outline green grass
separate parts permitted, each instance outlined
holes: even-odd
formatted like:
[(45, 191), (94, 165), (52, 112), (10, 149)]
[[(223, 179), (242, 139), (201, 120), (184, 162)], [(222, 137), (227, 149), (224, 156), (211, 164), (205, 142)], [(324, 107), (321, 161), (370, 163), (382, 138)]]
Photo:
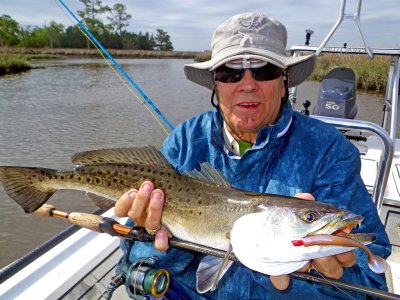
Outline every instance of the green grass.
[(4, 75), (18, 73), (27, 71), (31, 69), (31, 67), (28, 62), (26, 58), (22, 56), (12, 55), (0, 55), (0, 75)]

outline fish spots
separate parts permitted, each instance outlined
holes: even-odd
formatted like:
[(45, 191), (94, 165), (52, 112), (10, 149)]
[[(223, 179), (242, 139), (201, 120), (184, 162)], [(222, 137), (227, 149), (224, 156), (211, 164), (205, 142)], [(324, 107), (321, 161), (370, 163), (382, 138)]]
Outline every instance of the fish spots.
[(98, 184), (100, 183), (100, 179), (98, 178), (95, 179), (97, 185)]
[(75, 177), (74, 174), (71, 174), (69, 177), (69, 179), (73, 179)]
[(91, 182), (91, 178), (87, 177), (89, 178), (86, 178), (86, 182), (89, 183)]

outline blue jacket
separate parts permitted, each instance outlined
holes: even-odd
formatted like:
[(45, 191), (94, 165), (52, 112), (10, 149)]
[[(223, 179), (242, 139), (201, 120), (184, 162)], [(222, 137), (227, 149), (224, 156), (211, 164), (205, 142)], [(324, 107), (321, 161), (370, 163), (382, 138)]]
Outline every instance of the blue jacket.
[[(293, 196), (299, 192), (309, 192), (319, 201), (326, 202), (364, 216), (364, 221), (356, 231), (363, 232), (374, 232), (377, 236), (377, 241), (369, 247), (375, 254), (386, 258), (390, 253), (390, 244), (374, 205), (360, 177), (360, 159), (358, 149), (332, 126), (293, 111), (288, 102), (284, 107), (276, 124), (264, 128), (259, 132), (255, 145), (239, 159), (225, 147), (222, 132), (222, 118), (217, 110), (206, 112), (192, 118), (177, 126), (164, 142), (162, 152), (171, 164), (180, 172), (188, 172), (194, 169), (199, 169), (199, 163), (208, 162), (223, 173), (233, 187), (263, 193), (269, 193)], [(278, 291), (271, 284), (268, 276), (249, 269), (238, 263), (234, 263), (218, 284), (217, 290), (200, 295), (196, 293), (196, 270), (202, 255), (176, 249), (170, 249), (164, 253), (156, 251), (151, 244), (136, 243), (130, 254), (130, 261), (140, 257), (155, 255), (160, 257), (159, 266), (167, 269), (191, 299), (211, 298), (217, 299), (296, 299), (300, 296), (304, 299), (349, 299), (349, 294), (356, 299), (365, 299), (364, 295), (346, 291), (346, 294), (334, 287), (293, 278), (288, 289), (284, 291)], [(374, 274), (367, 266), (367, 256), (363, 250), (356, 250), (359, 262), (353, 268), (345, 268), (344, 274), (341, 280), (387, 291), (384, 275)]]

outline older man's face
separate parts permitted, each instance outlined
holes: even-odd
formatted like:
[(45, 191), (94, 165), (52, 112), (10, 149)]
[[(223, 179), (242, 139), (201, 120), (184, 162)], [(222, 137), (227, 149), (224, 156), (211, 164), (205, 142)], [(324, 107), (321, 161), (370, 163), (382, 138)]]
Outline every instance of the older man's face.
[(239, 137), (254, 142), (258, 131), (267, 124), (273, 124), (277, 119), (279, 114), (281, 103), (281, 99), (285, 94), (285, 89), (282, 75), (273, 80), (265, 81), (258, 81), (254, 79), (250, 70), (246, 70), (241, 80), (234, 83), (227, 83), (216, 81), (216, 92), (223, 115), (230, 128)]

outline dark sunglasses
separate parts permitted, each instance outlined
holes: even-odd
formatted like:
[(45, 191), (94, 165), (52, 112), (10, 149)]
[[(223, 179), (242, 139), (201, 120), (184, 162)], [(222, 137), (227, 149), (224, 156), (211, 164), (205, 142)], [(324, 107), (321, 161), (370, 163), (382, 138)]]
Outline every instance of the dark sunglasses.
[(225, 83), (236, 83), (240, 81), (243, 77), (246, 70), (251, 71), (253, 78), (257, 81), (268, 81), (273, 80), (279, 78), (282, 74), (282, 69), (272, 64), (268, 64), (264, 66), (257, 68), (252, 68), (244, 69), (242, 68), (238, 69), (230, 68), (224, 65), (221, 66), (214, 70), (214, 80)]

